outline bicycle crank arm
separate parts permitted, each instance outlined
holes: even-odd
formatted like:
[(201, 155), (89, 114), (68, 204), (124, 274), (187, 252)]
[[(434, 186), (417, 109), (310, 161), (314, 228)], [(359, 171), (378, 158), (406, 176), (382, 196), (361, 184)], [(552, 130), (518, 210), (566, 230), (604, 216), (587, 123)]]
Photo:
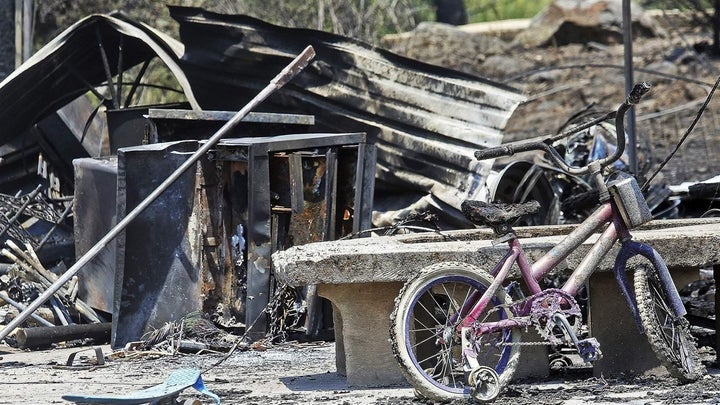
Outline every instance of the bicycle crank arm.
[(561, 328), (570, 338), (577, 349), (580, 357), (587, 363), (593, 362), (601, 358), (602, 354), (600, 350), (600, 345), (596, 338), (590, 338), (579, 340), (565, 316), (559, 313), (555, 313), (552, 317), (552, 321)]

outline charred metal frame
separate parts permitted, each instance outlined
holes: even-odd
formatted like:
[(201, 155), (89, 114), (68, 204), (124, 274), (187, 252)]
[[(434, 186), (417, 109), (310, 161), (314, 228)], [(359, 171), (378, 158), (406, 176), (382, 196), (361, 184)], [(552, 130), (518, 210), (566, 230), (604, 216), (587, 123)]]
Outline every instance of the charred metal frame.
[[(342, 180), (339, 162), (349, 157), (349, 150), (353, 150), (351, 159), (354, 163), (353, 184), (354, 194), (352, 222), (352, 233), (370, 227), (374, 181), (375, 147), (366, 143), (365, 133), (345, 134), (309, 134), (256, 138), (231, 139), (219, 142), (210, 159), (228, 165), (238, 162), (247, 162), (246, 177), (232, 185), (231, 193), (237, 193), (241, 199), (247, 198), (246, 212), (239, 213), (245, 222), (246, 259), (247, 295), (245, 310), (245, 323), (248, 335), (253, 338), (264, 337), (267, 327), (267, 316), (265, 310), (269, 302), (272, 288), (272, 276), (271, 257), (273, 250), (287, 247), (283, 240), (289, 231), (278, 224), (278, 215), (289, 211), (300, 214), (306, 209), (301, 187), (304, 183), (301, 167), (303, 156), (323, 156), (325, 164), (323, 178), (325, 188), (323, 194), (324, 218), (313, 218), (324, 221), (320, 235), (309, 236), (314, 239), (301, 242), (335, 239), (337, 235), (338, 185)], [(279, 166), (277, 159), (286, 160), (289, 184), (289, 196), (276, 192), (271, 181), (271, 172)], [(286, 207), (280, 202), (284, 198), (292, 207)], [(237, 225), (233, 220), (232, 229)]]
[[(200, 162), (196, 174), (187, 173), (129, 226), (117, 243), (118, 257), (114, 290), (112, 345), (118, 347), (141, 337), (143, 333), (195, 311), (213, 312), (218, 304), (232, 307), (234, 316), (243, 316), (249, 337), (264, 338), (268, 327), (266, 309), (273, 291), (271, 254), (290, 245), (334, 238), (341, 233), (355, 232), (370, 227), (374, 182), (375, 146), (367, 144), (365, 133), (332, 134), (301, 134), (221, 140)], [(197, 145), (197, 141), (180, 141), (120, 149), (118, 161), (118, 217), (130, 209), (153, 187), (155, 181), (176, 168)], [(302, 194), (305, 181), (301, 167), (303, 159), (323, 159), (321, 211), (311, 211)], [(289, 241), (288, 216), (297, 215), (297, 221), (322, 221), (321, 229), (312, 237)], [(244, 251), (234, 257), (232, 242), (239, 224), (243, 228)], [(349, 215), (341, 209), (338, 197), (351, 194), (353, 212)], [(338, 218), (351, 218), (352, 230), (345, 224), (338, 225)], [(285, 178), (283, 185), (274, 179)], [(340, 187), (351, 192), (339, 192)], [(238, 301), (242, 308), (233, 307)]]
[[(135, 218), (115, 240), (116, 255), (111, 342), (114, 347), (121, 347), (130, 342), (140, 340), (143, 334), (168, 322), (175, 321), (187, 314), (201, 309), (201, 283), (198, 253), (194, 248), (192, 231), (193, 195), (195, 191), (195, 173), (189, 169), (161, 195)], [(197, 148), (197, 141), (182, 141), (173, 143), (154, 144), (123, 148), (118, 153), (117, 206), (117, 221), (122, 220), (150, 195), (160, 182), (182, 165)]]

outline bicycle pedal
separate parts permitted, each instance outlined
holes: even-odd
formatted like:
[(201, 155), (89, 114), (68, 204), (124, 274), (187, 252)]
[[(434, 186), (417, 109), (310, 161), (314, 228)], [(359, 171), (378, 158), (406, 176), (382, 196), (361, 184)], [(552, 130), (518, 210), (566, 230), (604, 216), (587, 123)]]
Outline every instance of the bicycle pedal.
[(600, 345), (596, 338), (588, 338), (577, 341), (577, 348), (579, 356), (587, 363), (596, 361), (602, 357), (602, 353), (600, 349)]

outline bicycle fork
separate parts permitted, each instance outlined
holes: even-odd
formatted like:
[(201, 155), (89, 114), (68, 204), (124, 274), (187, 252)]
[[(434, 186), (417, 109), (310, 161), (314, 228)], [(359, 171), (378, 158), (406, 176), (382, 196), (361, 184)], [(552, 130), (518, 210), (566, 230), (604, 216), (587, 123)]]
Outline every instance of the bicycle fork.
[(644, 335), (645, 331), (640, 319), (637, 307), (637, 300), (628, 280), (626, 273), (626, 266), (629, 259), (637, 255), (640, 255), (649, 260), (658, 274), (662, 287), (670, 301), (675, 316), (679, 318), (685, 316), (687, 312), (678, 293), (666, 264), (657, 251), (650, 246), (642, 243), (630, 240), (626, 240), (622, 244), (613, 269), (616, 279), (622, 294), (631, 310), (634, 320), (640, 332)]

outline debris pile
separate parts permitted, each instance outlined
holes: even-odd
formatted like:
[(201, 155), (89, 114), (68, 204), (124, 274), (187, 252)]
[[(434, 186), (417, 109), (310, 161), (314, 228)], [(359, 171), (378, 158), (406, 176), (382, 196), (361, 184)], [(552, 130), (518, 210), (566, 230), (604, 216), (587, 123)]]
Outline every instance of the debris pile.
[[(514, 39), (515, 44), (526, 47), (561, 46), (573, 43), (580, 44), (592, 43), (609, 44), (622, 44), (622, 0), (605, 1), (593, 0), (580, 2), (572, 0), (555, 0), (533, 18), (528, 29), (522, 31)], [(667, 36), (665, 30), (636, 3), (631, 3), (631, 9), (633, 36), (651, 37), (656, 36)]]
[[(109, 324), (91, 307), (78, 297), (78, 277), (73, 277), (50, 298), (44, 310), (38, 310), (31, 315), (32, 319), (50, 330), (41, 332), (41, 328), (21, 329), (16, 335), (16, 342), (19, 347), (26, 348), (46, 347), (53, 343), (88, 338), (95, 338), (95, 343), (106, 343), (109, 336)], [(20, 311), (24, 311), (26, 304), (33, 301), (58, 279), (56, 272), (62, 273), (66, 268), (62, 262), (52, 269), (46, 269), (41, 262), (31, 244), (26, 242), (24, 249), (11, 240), (6, 240), (5, 246), (0, 253), (12, 262), (6, 274), (0, 276), (0, 300), (13, 307), (14, 311), (5, 311), (6, 322), (13, 319)], [(94, 333), (92, 328), (84, 328), (52, 329), (56, 325), (70, 326), (83, 323), (100, 324), (100, 333)]]
[[(38, 185), (28, 194), (14, 196), (0, 193), (0, 241), (10, 240), (21, 241), (28, 244), (37, 250), (49, 250), (50, 245), (56, 248), (63, 246), (72, 248), (72, 223), (69, 218), (71, 213), (72, 199), (64, 198), (51, 200), (44, 194), (42, 185)], [(62, 254), (68, 252), (60, 252), (59, 258)]]
[(126, 349), (133, 350), (163, 352), (168, 354), (187, 353), (200, 353), (208, 351), (221, 352), (227, 352), (234, 349), (243, 342), (243, 338), (229, 333), (220, 329), (210, 320), (203, 317), (198, 313), (192, 313), (175, 322), (170, 322), (162, 327), (144, 335), (141, 341), (127, 344)]
[[(472, 157), (475, 150), (503, 142), (507, 124), (514, 123), (514, 137), (532, 137), (565, 127), (569, 112), (586, 111), (585, 88), (593, 88), (592, 80), (579, 78), (568, 102), (547, 101), (549, 95), (565, 92), (564, 76), (553, 72), (538, 72), (528, 88), (533, 96), (527, 103), (522, 91), (503, 82), (518, 83), (513, 74), (557, 63), (547, 50), (521, 51), (518, 44), (528, 47), (552, 45), (597, 59), (611, 54), (617, 31), (617, 12), (609, 22), (604, 20), (617, 2), (595, 3), (589, 10), (575, 10), (565, 2), (556, 3), (513, 42), (436, 24), (422, 24), (414, 32), (387, 38), (385, 43), (411, 59), (325, 32), (278, 27), (250, 17), (220, 15), (196, 8), (170, 7), (179, 24), (182, 44), (120, 14), (87, 17), (66, 31), (0, 85), (0, 100), (13, 108), (0, 109), (0, 121), (12, 123), (0, 137), (9, 146), (32, 146), (0, 149), (0, 168), (11, 168), (21, 181), (0, 180), (3, 189), (28, 189), (38, 175), (24, 166), (40, 167), (43, 185), (24, 195), (0, 195), (0, 241), (4, 242), (0, 298), (14, 308), (3, 313), (8, 319), (52, 285), (76, 257), (72, 229), (82, 229), (82, 254), (147, 195), (239, 107), (308, 43), (315, 47), (319, 56), (298, 79), (267, 100), (264, 113), (243, 124), (202, 159), (150, 213), (127, 230), (86, 273), (72, 278), (33, 318), (42, 325), (105, 324), (112, 318), (114, 345), (137, 344), (139, 349), (158, 352), (227, 351), (242, 340), (217, 328), (218, 324), (234, 332), (257, 327), (256, 333), (281, 340), (304, 333), (317, 338), (332, 329), (330, 310), (312, 287), (299, 291), (276, 284), (272, 274), (271, 251), (311, 242), (338, 239), (370, 229), (390, 233), (413, 230), (416, 223), (430, 223), (433, 230), (471, 226), (459, 212), (462, 200), (540, 201), (543, 209), (525, 225), (578, 222), (594, 199), (574, 200), (586, 190), (586, 179), (566, 177), (550, 170), (540, 157), (514, 162), (501, 161), (497, 172)], [(133, 88), (120, 90), (129, 80), (121, 78), (133, 67), (142, 71), (158, 57), (175, 77), (186, 101), (180, 105), (130, 108), (143, 74), (139, 73)], [(656, 219), (701, 215), (718, 208), (718, 194), (678, 190), (663, 184), (648, 194)], [(83, 159), (105, 159), (82, 174), (105, 170), (116, 197), (100, 191), (96, 201), (73, 214), (83, 192), (97, 184), (73, 182)], [(567, 159), (581, 159), (606, 147), (605, 137), (589, 133), (567, 145)], [(571, 37), (584, 28), (604, 44), (569, 44)], [(540, 104), (527, 118), (519, 131), (512, 112)], [(658, 37), (662, 30), (642, 17), (639, 25)], [(77, 97), (88, 90), (97, 102), (83, 105)], [(82, 110), (74, 120), (65, 108), (70, 104)], [(41, 130), (60, 123), (66, 128), (59, 132)], [(16, 154), (33, 160), (21, 166)]]

